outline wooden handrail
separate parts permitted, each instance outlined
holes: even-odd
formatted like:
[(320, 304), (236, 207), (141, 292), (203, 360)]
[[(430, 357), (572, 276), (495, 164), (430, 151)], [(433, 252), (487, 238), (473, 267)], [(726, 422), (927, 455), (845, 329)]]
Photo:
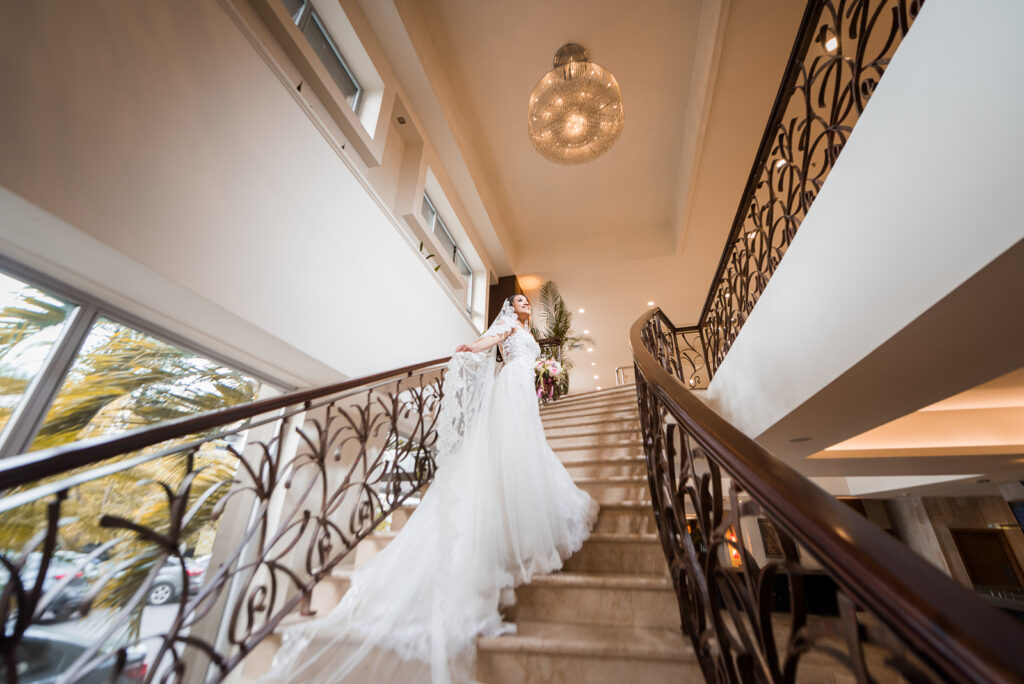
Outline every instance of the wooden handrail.
[(11, 457), (0, 461), (0, 492), (80, 467), (96, 464), (110, 458), (162, 443), (242, 421), (273, 411), (313, 401), (390, 379), (412, 374), (425, 368), (446, 363), (451, 357), (444, 357), (341, 382), (246, 403), (131, 431), (120, 435), (84, 440), (67, 445)]
[[(702, 402), (664, 368), (644, 344), (642, 332), (654, 316), (668, 320), (660, 309), (652, 309), (639, 318), (630, 329), (630, 342), (638, 377), (680, 426), (772, 518), (775, 523), (810, 552), (843, 590), (887, 625), (905, 644), (953, 681), (1001, 682), (1024, 681), (1024, 628), (971, 593), (850, 508), (846, 506), (752, 440)], [(645, 448), (652, 448), (645, 434)]]

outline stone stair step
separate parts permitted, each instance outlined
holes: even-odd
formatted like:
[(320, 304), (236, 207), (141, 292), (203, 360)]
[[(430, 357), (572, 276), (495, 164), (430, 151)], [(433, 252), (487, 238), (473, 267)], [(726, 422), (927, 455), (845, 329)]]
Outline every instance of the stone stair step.
[(657, 528), (651, 502), (639, 500), (637, 501), (625, 501), (603, 504), (600, 509), (593, 533), (598, 534), (640, 534), (644, 535), (657, 534)]
[(590, 409), (590, 410), (582, 409), (578, 412), (567, 412), (559, 415), (541, 416), (542, 422), (545, 430), (549, 428), (572, 426), (599, 421), (607, 422), (615, 420), (628, 420), (639, 423), (639, 411), (635, 408), (626, 407), (609, 410)]
[[(657, 532), (651, 501), (637, 500), (635, 501), (622, 501), (602, 504), (598, 516), (593, 533), (625, 533), (650, 534)], [(401, 507), (395, 511), (392, 517), (391, 532), (398, 533), (415, 509), (415, 504)]]
[(650, 495), (647, 477), (627, 476), (619, 477), (574, 478), (577, 486), (586, 491), (600, 504), (611, 503), (624, 500), (650, 500)]
[(363, 539), (355, 548), (355, 555), (354, 566), (358, 568), (364, 565), (391, 542), (398, 533), (393, 530), (388, 532), (374, 532)]
[(545, 433), (548, 439), (564, 435), (588, 434), (592, 432), (607, 430), (611, 431), (618, 430), (641, 430), (638, 420), (634, 418), (619, 418), (621, 419), (609, 420), (553, 421), (549, 424), (545, 423)]
[(563, 465), (574, 478), (623, 477), (623, 476), (638, 477), (646, 476), (646, 460), (641, 457), (608, 457), (563, 461)]
[(477, 640), (477, 678), (488, 684), (546, 684), (550, 682), (599, 684), (629, 682), (659, 683), (663, 682), (702, 681), (700, 669), (692, 650), (678, 629), (610, 627), (599, 625), (523, 622), (517, 624), (517, 633)]
[(310, 607), (318, 615), (324, 615), (332, 610), (340, 601), (351, 585), (352, 574), (354, 570), (354, 566), (341, 566), (335, 568), (328, 576), (324, 578), (314, 587), (311, 598)]
[(562, 568), (563, 572), (644, 575), (668, 575), (668, 566), (657, 534), (645, 534), (595, 533), (586, 541), (578, 552), (568, 559)]
[(680, 619), (674, 590), (669, 577), (634, 575), (606, 575), (564, 572), (534, 578), (531, 582), (516, 589), (516, 603), (510, 610), (516, 621), (604, 625), (630, 627), (658, 627), (672, 629), (679, 628)]
[(637, 402), (635, 398), (626, 398), (595, 402), (581, 402), (577, 404), (562, 406), (552, 405), (541, 407), (540, 411), (542, 418), (548, 418), (567, 415), (575, 415), (583, 413), (591, 413), (602, 410), (609, 411), (637, 409)]
[(554, 448), (566, 446), (601, 446), (607, 444), (616, 444), (624, 442), (632, 442), (641, 443), (642, 437), (640, 429), (636, 426), (630, 429), (608, 430), (596, 430), (589, 432), (583, 432), (575, 434), (570, 434), (545, 432), (549, 444)]
[(628, 458), (634, 458), (641, 457), (643, 453), (642, 442), (638, 441), (630, 441), (597, 445), (569, 445), (561, 446), (557, 444), (551, 443), (551, 447), (563, 464), (572, 461), (580, 461), (604, 458), (613, 458), (617, 457)]
[(632, 398), (635, 402), (636, 396), (635, 386), (629, 386), (627, 387), (621, 387), (580, 394), (572, 394), (562, 397), (555, 401), (543, 405), (542, 409), (552, 409), (560, 407), (569, 406), (622, 399), (627, 397)]

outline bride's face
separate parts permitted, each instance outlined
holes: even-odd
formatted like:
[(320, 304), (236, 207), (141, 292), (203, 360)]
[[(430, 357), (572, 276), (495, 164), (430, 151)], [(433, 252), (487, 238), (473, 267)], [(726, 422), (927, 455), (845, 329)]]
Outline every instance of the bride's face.
[(512, 304), (514, 313), (518, 316), (522, 317), (523, 316), (529, 317), (532, 313), (532, 309), (529, 301), (525, 295), (516, 295), (513, 299)]

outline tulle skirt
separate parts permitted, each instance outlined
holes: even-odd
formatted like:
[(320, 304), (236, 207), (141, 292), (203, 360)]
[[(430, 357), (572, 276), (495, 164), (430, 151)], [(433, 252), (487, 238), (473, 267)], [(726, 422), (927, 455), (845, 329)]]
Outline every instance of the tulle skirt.
[(533, 382), (533, 362), (524, 359), (506, 364), (484, 398), (484, 405), (456, 453), (446, 459), (416, 510), (392, 542), (353, 576), (352, 586), (338, 606), (327, 616), (288, 630), (266, 682), (419, 682), (435, 684), (473, 681), (476, 636), (495, 636), (515, 629), (502, 621), (498, 608), (514, 601), (513, 588), (535, 576), (559, 569), (565, 559), (581, 547), (597, 516), (597, 503), (585, 492), (580, 490), (547, 444), (541, 424)]

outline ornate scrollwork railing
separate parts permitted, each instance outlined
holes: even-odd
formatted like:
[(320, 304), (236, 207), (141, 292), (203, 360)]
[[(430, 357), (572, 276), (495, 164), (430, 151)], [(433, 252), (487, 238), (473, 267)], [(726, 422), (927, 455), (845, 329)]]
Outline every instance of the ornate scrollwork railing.
[(699, 335), (691, 340), (692, 349), (705, 367), (703, 382), (716, 372), (782, 259), (824, 183), (895, 52), (921, 8), (923, 0), (809, 0), (803, 19), (722, 255), (698, 321)]
[[(858, 682), (895, 681), (954, 681), (991, 682), (1024, 681), (1024, 628), (985, 603), (739, 432), (692, 394), (675, 355), (676, 330), (660, 310), (652, 310), (635, 322), (630, 334), (649, 483), (658, 529), (677, 595), (683, 634), (689, 637), (708, 682), (772, 682), (817, 681), (842, 668)], [(809, 582), (823, 578), (834, 584), (832, 617), (811, 614)], [(810, 571), (800, 554), (812, 556), (824, 571)]]
[[(60, 681), (221, 681), (290, 613), (309, 610), (314, 588), (342, 562), (357, 543), (381, 525), (388, 515), (432, 480), (435, 469), (433, 453), (445, 358), (348, 382), (259, 401), (106, 439), (12, 458), (0, 463), (0, 583), (0, 680), (12, 684), (32, 674), (34, 653), (47, 653), (52, 637), (36, 623), (83, 614), (77, 621), (60, 624), (61, 638), (80, 650), (63, 666)], [(211, 551), (206, 569), (188, 553), (204, 543)], [(169, 596), (179, 602), (158, 608)]]

